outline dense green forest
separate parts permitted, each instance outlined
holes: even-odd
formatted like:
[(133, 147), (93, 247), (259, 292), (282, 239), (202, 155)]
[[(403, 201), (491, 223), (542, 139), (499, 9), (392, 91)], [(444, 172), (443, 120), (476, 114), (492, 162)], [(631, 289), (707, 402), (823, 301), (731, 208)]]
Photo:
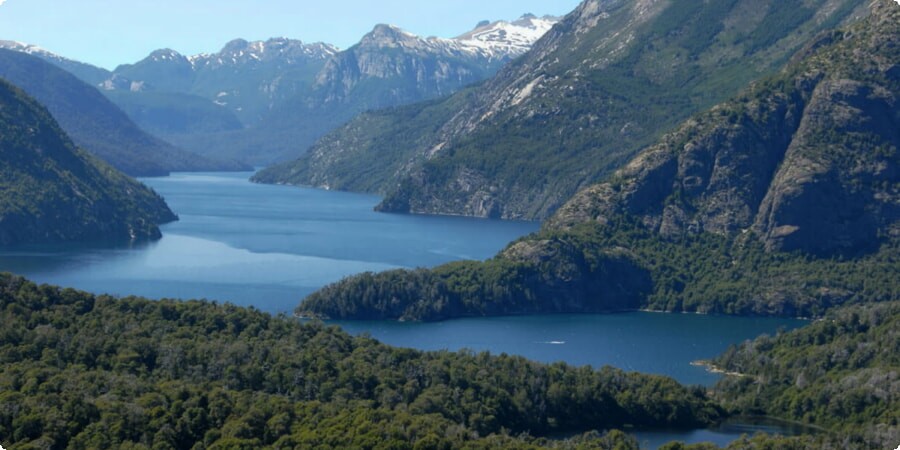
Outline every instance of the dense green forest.
[(765, 336), (732, 348), (714, 360), (716, 366), (742, 376), (728, 377), (716, 387), (717, 394), (728, 407), (745, 413), (770, 415), (825, 427), (835, 436), (843, 448), (892, 448), (900, 443), (900, 300), (895, 296), (892, 302), (837, 309), (808, 327), (775, 336)]
[[(496, 447), (502, 443), (528, 448), (541, 442), (521, 434), (574, 433), (625, 426), (699, 427), (722, 418), (722, 413), (701, 388), (685, 388), (670, 379), (605, 368), (571, 367), (561, 363), (546, 365), (507, 355), (418, 351), (389, 348), (367, 337), (352, 337), (336, 328), (280, 316), (273, 317), (255, 310), (204, 302), (153, 301), (137, 298), (118, 299), (33, 283), (11, 275), (1, 275), (0, 290), (0, 435), (6, 448), (307, 448), (311, 447), (402, 448)], [(608, 440), (629, 440), (613, 434)]]
[[(271, 316), (252, 309), (199, 301), (154, 301), (132, 297), (119, 299), (34, 283), (6, 273), (0, 279), (0, 393), (0, 442), (8, 449), (182, 448), (187, 449), (330, 448), (389, 449), (493, 448), (638, 449), (636, 439), (617, 431), (602, 434), (589, 430), (626, 427), (704, 427), (732, 414), (765, 414), (823, 427), (815, 434), (785, 438), (762, 435), (737, 439), (727, 449), (879, 449), (899, 436), (897, 381), (900, 305), (896, 302), (840, 308), (808, 327), (734, 346), (713, 362), (718, 367), (742, 375), (725, 377), (710, 396), (703, 387), (686, 388), (665, 377), (627, 373), (608, 367), (597, 369), (531, 362), (519, 357), (467, 352), (425, 352), (387, 347), (365, 336), (355, 337), (318, 322), (303, 323), (285, 316)], [(689, 446), (673, 443), (664, 449), (714, 450), (708, 443)]]
[(832, 307), (848, 303), (877, 302), (900, 298), (900, 285), (895, 281), (900, 269), (900, 243), (890, 239), (878, 251), (859, 258), (816, 258), (800, 252), (769, 252), (749, 234), (736, 242), (710, 233), (667, 240), (639, 225), (634, 219), (620, 218), (603, 225), (586, 223), (565, 231), (546, 230), (513, 243), (499, 255), (484, 262), (455, 262), (432, 269), (404, 270), (360, 274), (324, 288), (307, 297), (297, 308), (297, 314), (330, 318), (440, 320), (453, 317), (527, 313), (596, 312), (639, 309), (745, 315), (819, 316)]
[(0, 79), (0, 245), (7, 246), (20, 244), (94, 240), (133, 241), (160, 238), (159, 224), (178, 219), (161, 197), (150, 189), (75, 147), (47, 110), (22, 91)]

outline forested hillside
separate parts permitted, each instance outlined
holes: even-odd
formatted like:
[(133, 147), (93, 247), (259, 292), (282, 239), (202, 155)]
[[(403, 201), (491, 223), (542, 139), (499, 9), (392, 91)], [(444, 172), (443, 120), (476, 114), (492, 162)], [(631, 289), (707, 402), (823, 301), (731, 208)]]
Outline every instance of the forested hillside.
[(730, 408), (745, 413), (769, 415), (820, 426), (838, 436), (837, 441), (844, 448), (890, 448), (900, 442), (900, 300), (887, 303), (838, 309), (808, 327), (775, 336), (765, 336), (733, 348), (714, 360), (714, 364), (724, 370), (741, 374), (727, 378), (716, 387), (717, 394)]
[(19, 244), (101, 240), (125, 242), (157, 238), (161, 235), (157, 225), (177, 219), (161, 197), (151, 190), (75, 147), (53, 119), (49, 112), (22, 91), (0, 79), (0, 245), (7, 246)]
[[(0, 315), (5, 326), (0, 331), (0, 435), (5, 448), (179, 448), (436, 448), (559, 447), (566, 444), (527, 437), (563, 432), (572, 433), (625, 426), (698, 427), (721, 418), (720, 410), (701, 389), (684, 388), (668, 378), (623, 372), (612, 368), (595, 369), (533, 363), (519, 357), (458, 352), (423, 352), (390, 348), (365, 337), (354, 338), (336, 328), (264, 314), (255, 310), (204, 302), (153, 301), (136, 298), (117, 299), (49, 286), (39, 286), (13, 275), (0, 275)], [(586, 448), (613, 448), (617, 443), (634, 449), (633, 441), (618, 433), (607, 437), (585, 436)]]

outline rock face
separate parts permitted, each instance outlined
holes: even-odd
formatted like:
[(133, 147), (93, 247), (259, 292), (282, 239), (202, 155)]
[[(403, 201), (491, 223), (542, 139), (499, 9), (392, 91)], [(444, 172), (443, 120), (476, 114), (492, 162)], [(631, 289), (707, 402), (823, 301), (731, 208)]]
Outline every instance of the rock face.
[[(551, 17), (540, 18), (528, 16), (512, 22), (500, 21), (483, 25), (468, 33), (452, 39), (418, 37), (394, 26), (379, 24), (356, 45), (330, 59), (316, 77), (311, 101), (317, 101), (325, 105), (332, 103), (359, 104), (352, 109), (354, 113), (414, 102), (451, 94), (464, 86), (486, 79), (511, 60), (525, 53), (558, 20)], [(378, 83), (391, 82), (391, 89), (378, 88)]]
[[(864, 0), (818, 0), (816, 2), (733, 0), (712, 3), (694, 0), (676, 5), (673, 2), (588, 0), (563, 19), (536, 44), (528, 54), (505, 67), (494, 78), (445, 102), (447, 112), (436, 112), (433, 105), (422, 105), (423, 112), (396, 111), (395, 122), (408, 120), (409, 115), (425, 114), (424, 108), (438, 118), (409, 133), (403, 141), (392, 142), (381, 134), (397, 131), (384, 114), (365, 116), (321, 140), (293, 170), (280, 169), (294, 177), (277, 181), (316, 185), (320, 180), (349, 179), (374, 175), (367, 171), (348, 173), (354, 167), (391, 166), (374, 174), (379, 179), (368, 184), (387, 194), (381, 209), (386, 211), (538, 219), (548, 217), (576, 192), (599, 181), (679, 122), (733, 95), (753, 80), (775, 72), (810, 37), (864, 11)], [(368, 162), (352, 164), (344, 160), (364, 158)], [(378, 123), (380, 127), (369, 128), (367, 123)]]
[(120, 241), (133, 241), (159, 238), (160, 232), (157, 225), (177, 219), (158, 195), (146, 187), (76, 148), (46, 110), (20, 90), (0, 79), (0, 245), (6, 246), (19, 244), (93, 240)]
[(315, 74), (327, 60), (337, 53), (337, 49), (331, 45), (320, 43), (307, 44), (302, 41), (282, 38), (275, 38), (265, 41), (249, 42), (239, 38), (228, 43), (217, 53), (186, 56), (170, 49), (157, 50), (144, 59), (136, 63), (117, 67), (111, 78), (101, 85), (107, 90), (133, 90), (134, 85), (141, 86), (141, 90), (162, 93), (190, 94), (206, 99), (233, 113), (246, 125), (258, 123), (279, 102), (307, 89)]
[(584, 190), (567, 203), (547, 225), (552, 228), (564, 228), (589, 220), (604, 221), (616, 214), (624, 213), (640, 217), (644, 224), (668, 237), (707, 232), (733, 237), (751, 231), (771, 250), (800, 250), (816, 254), (851, 253), (871, 249), (882, 237), (897, 236), (900, 229), (900, 85), (900, 46), (900, 7), (889, 5), (877, 9), (866, 25), (844, 32), (826, 33), (809, 45), (804, 56), (776, 77), (756, 85), (745, 94), (691, 120), (642, 153), (614, 175), (611, 181)]
[(0, 76), (20, 87), (47, 107), (62, 127), (79, 146), (104, 160), (125, 173), (135, 176), (155, 176), (166, 175), (171, 171), (202, 170), (239, 170), (247, 167), (235, 163), (215, 161), (182, 150), (143, 131), (124, 113), (96, 89), (55, 65), (23, 52), (0, 49)]

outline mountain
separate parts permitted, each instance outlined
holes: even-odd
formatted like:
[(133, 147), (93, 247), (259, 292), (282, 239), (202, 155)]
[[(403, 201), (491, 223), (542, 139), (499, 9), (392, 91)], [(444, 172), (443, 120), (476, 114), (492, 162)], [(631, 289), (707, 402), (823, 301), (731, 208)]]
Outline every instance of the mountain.
[(226, 108), (200, 96), (187, 94), (144, 91), (112, 90), (104, 92), (105, 96), (114, 103), (144, 130), (162, 138), (169, 142), (177, 142), (180, 136), (187, 134), (198, 134), (215, 133), (242, 130), (244, 126), (236, 115)]
[(424, 38), (411, 34), (391, 25), (378, 25), (356, 45), (330, 59), (316, 78), (311, 96), (317, 108), (334, 103), (351, 105), (350, 111), (357, 113), (362, 111), (410, 103), (414, 101), (448, 95), (464, 86), (486, 79), (506, 63), (525, 53), (555, 22), (554, 18), (537, 19), (529, 16), (513, 22), (500, 21), (481, 26), (470, 32), (454, 39)]
[(0, 48), (29, 54), (38, 57), (59, 67), (71, 73), (83, 81), (95, 87), (111, 76), (111, 72), (107, 70), (88, 64), (66, 58), (34, 45), (14, 41), (0, 40)]
[(165, 175), (172, 171), (205, 170), (240, 170), (246, 167), (236, 163), (214, 161), (179, 149), (142, 131), (125, 114), (98, 91), (64, 70), (39, 58), (21, 52), (0, 49), (0, 76), (20, 87), (47, 107), (61, 126), (78, 145), (124, 172), (134, 176), (150, 176)]
[(875, 302), (900, 298), (900, 287), (894, 280), (900, 267), (900, 103), (897, 96), (900, 91), (900, 7), (890, 0), (872, 1), (868, 17), (849, 27), (823, 32), (807, 42), (782, 71), (752, 85), (728, 101), (696, 115), (641, 152), (606, 181), (583, 190), (563, 206), (537, 234), (518, 240), (488, 262), (458, 262), (430, 270), (400, 271), (355, 276), (310, 295), (297, 309), (298, 314), (339, 318), (394, 318), (432, 320), (474, 315), (647, 309), (729, 314), (814, 317), (842, 304)]
[[(328, 186), (334, 189), (352, 188), (355, 179), (366, 176), (375, 192), (387, 195), (379, 208), (384, 211), (526, 219), (546, 219), (574, 193), (600, 180), (687, 117), (735, 94), (751, 81), (776, 71), (803, 43), (822, 30), (859, 15), (864, 0), (768, 1), (748, 0), (664, 2), (650, 1), (586, 0), (538, 41), (532, 50), (471, 92), (457, 94), (468, 98), (447, 100), (447, 110), (436, 114), (434, 106), (426, 105), (439, 120), (425, 122), (418, 132), (396, 142), (381, 132), (401, 125), (370, 128), (367, 123), (391, 123), (390, 114), (378, 113), (360, 117), (313, 146), (302, 162), (277, 168), (281, 176), (262, 172), (258, 181)], [(352, 169), (377, 166), (384, 170), (361, 173)], [(393, 120), (401, 123), (412, 113), (406, 109)]]
[(478, 47), (488, 50), (508, 58), (513, 59), (526, 53), (541, 37), (547, 33), (560, 18), (552, 16), (544, 16), (539, 18), (532, 14), (526, 14), (515, 21), (485, 21), (477, 25), (475, 29), (455, 38), (455, 40), (467, 46)]
[(841, 254), (850, 256), (876, 248), (885, 237), (900, 237), (900, 49), (900, 26), (884, 22), (900, 18), (900, 7), (874, 16), (867, 22), (880, 33), (864, 30), (823, 32), (795, 57), (801, 59), (780, 75), (758, 83), (743, 95), (690, 120), (615, 173), (611, 180), (578, 193), (547, 225), (559, 229), (588, 221), (602, 222), (615, 215), (627, 214), (638, 218), (649, 229), (666, 238), (705, 233), (731, 237), (746, 233), (755, 237), (768, 251), (801, 251), (822, 256)]
[(46, 109), (17, 88), (0, 79), (0, 245), (7, 246), (20, 244), (94, 240), (135, 241), (161, 237), (158, 224), (178, 219), (156, 193), (76, 148)]
[[(155, 108), (140, 104), (146, 92), (187, 94), (204, 98), (236, 114), (246, 129), (219, 128), (207, 130), (182, 127), (184, 131), (161, 130), (158, 122), (146, 121), (146, 115), (132, 114), (134, 119), (166, 140), (204, 155), (244, 160), (258, 165), (297, 158), (320, 136), (364, 111), (407, 104), (448, 95), (467, 85), (485, 80), (511, 60), (523, 54), (557, 19), (550, 17), (526, 16), (518, 20), (481, 23), (474, 31), (452, 39), (415, 36), (391, 25), (378, 25), (351, 48), (341, 52), (324, 44), (310, 44), (282, 39), (263, 42), (232, 41), (221, 52), (211, 55), (183, 56), (171, 50), (159, 50), (138, 63), (119, 67), (103, 86), (117, 92), (138, 91), (128, 96), (110, 96), (129, 112)], [(174, 111), (178, 102), (167, 104), (166, 110)], [(206, 124), (217, 123), (214, 118), (201, 120)]]
[(280, 101), (306, 89), (326, 61), (338, 51), (335, 47), (321, 43), (307, 44), (297, 40), (278, 38), (265, 41), (249, 42), (240, 38), (229, 42), (218, 53), (185, 56), (171, 49), (156, 50), (146, 58), (136, 63), (117, 67), (110, 78), (102, 85), (109, 90), (134, 90), (195, 95), (209, 100), (233, 113), (246, 125), (254, 124), (266, 116), (271, 108)]

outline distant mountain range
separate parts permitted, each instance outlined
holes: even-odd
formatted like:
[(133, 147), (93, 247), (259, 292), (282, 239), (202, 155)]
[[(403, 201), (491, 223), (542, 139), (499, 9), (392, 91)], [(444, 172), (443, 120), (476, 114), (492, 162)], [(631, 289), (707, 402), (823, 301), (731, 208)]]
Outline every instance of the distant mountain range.
[(324, 134), (364, 111), (408, 104), (452, 94), (463, 87), (489, 78), (505, 64), (527, 52), (533, 43), (551, 28), (558, 18), (527, 15), (515, 21), (482, 22), (473, 30), (453, 39), (418, 37), (391, 25), (378, 25), (356, 45), (344, 51), (323, 43), (308, 43), (282, 38), (251, 42), (239, 39), (230, 42), (218, 53), (186, 56), (170, 49), (157, 50), (139, 62), (120, 66), (111, 72), (67, 59), (32, 46), (11, 42), (0, 42), (0, 46), (33, 54), (70, 71), (101, 90), (143, 128), (176, 145), (210, 157), (241, 160), (257, 165), (296, 158)]
[(102, 240), (109, 241), (135, 241), (161, 237), (158, 224), (177, 219), (158, 195), (146, 187), (77, 148), (53, 119), (49, 112), (22, 91), (0, 79), (0, 245), (6, 246), (33, 243), (45, 244), (54, 242)]
[[(238, 170), (248, 168), (242, 164), (212, 160), (180, 149), (144, 132), (124, 113), (97, 90), (56, 65), (78, 65), (68, 60), (52, 57), (47, 53), (33, 51), (29, 53), (0, 49), (0, 76), (21, 88), (47, 107), (66, 132), (80, 147), (104, 160), (125, 173), (135, 176), (152, 176), (165, 175), (172, 171), (207, 170)], [(47, 63), (46, 58), (52, 59), (55, 63)]]

